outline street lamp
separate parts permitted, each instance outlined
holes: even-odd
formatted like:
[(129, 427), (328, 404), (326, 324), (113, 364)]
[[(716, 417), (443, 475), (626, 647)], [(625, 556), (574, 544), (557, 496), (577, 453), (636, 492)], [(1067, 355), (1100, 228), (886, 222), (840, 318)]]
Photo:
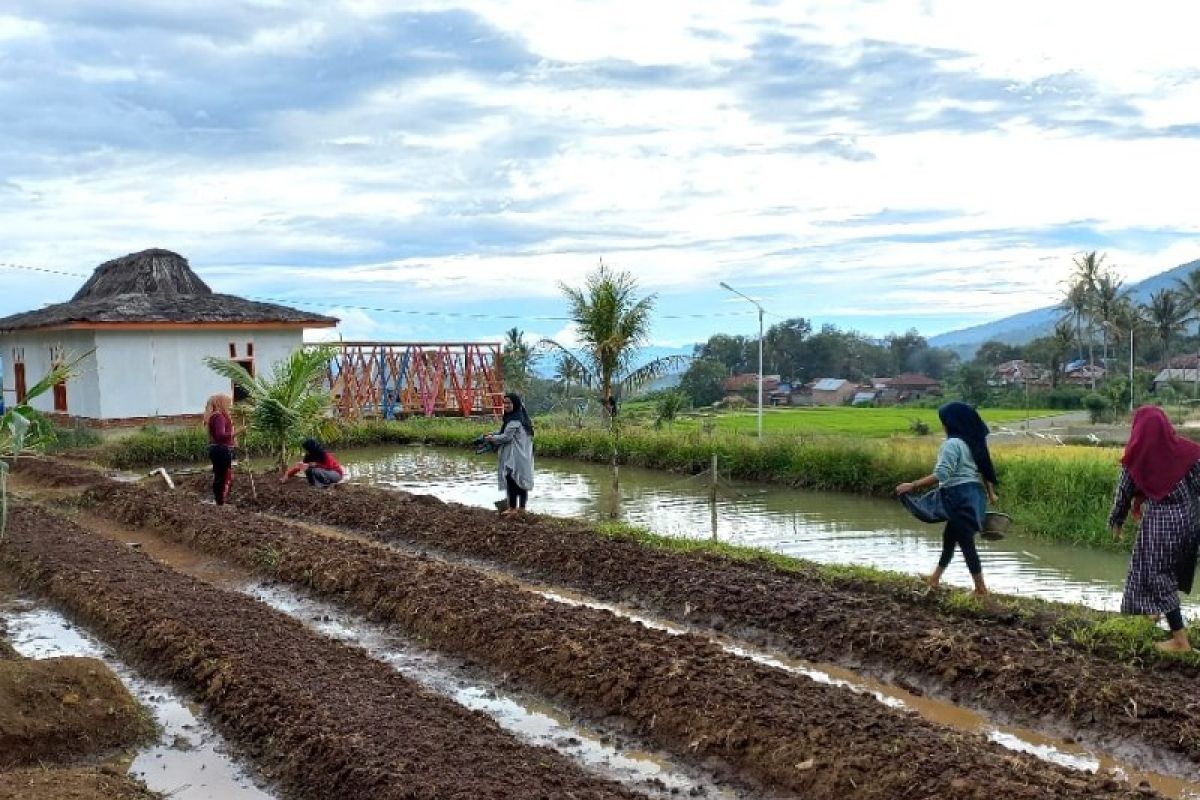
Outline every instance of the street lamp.
[[(1129, 330), (1130, 339), (1129, 364), (1129, 384), (1130, 398), (1129, 409), (1131, 417), (1134, 412), (1135, 406), (1135, 393), (1136, 389), (1135, 380), (1135, 336), (1136, 324), (1131, 324)], [(1119, 339), (1121, 331), (1117, 325), (1111, 322), (1102, 322), (1103, 326), (1111, 329)]]
[(733, 288), (724, 282), (719, 282), (721, 287), (750, 302), (757, 308), (759, 325), (758, 352), (758, 393), (757, 416), (757, 437), (761, 441), (763, 434), (763, 386), (764, 382), (763, 369), (763, 320), (764, 310), (760, 303)]

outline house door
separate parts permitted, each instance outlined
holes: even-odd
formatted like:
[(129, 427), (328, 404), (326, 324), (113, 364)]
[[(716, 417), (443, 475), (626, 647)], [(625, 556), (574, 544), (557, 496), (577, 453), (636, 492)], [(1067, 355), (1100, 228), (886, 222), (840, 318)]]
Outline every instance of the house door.
[(16, 400), (17, 404), (21, 404), (25, 402), (27, 393), (25, 366), (24, 362), (17, 362), (13, 364), (14, 369), (14, 373)]

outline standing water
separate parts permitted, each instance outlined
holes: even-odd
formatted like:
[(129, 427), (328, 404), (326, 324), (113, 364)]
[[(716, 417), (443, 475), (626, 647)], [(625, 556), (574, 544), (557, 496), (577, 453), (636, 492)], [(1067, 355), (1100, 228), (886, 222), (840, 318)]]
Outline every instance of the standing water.
[[(941, 549), (941, 526), (920, 524), (895, 501), (849, 494), (793, 489), (776, 485), (722, 480), (713, 515), (707, 476), (693, 477), (622, 466), (618, 492), (613, 492), (611, 470), (606, 466), (559, 459), (538, 458), (535, 490), (530, 493), (530, 509), (541, 513), (594, 520), (619, 519), (669, 537), (716, 538), (723, 542), (760, 548), (821, 563), (854, 564), (912, 574), (927, 574), (935, 565)], [(987, 581), (993, 591), (1082, 604), (1098, 609), (1118, 610), (1128, 555), (1022, 536), (1019, 530), (1013, 530), (1000, 542), (979, 542)], [(503, 495), (497, 488), (494, 458), (439, 447), (368, 448), (342, 454), (351, 481), (434, 495), (448, 501), (489, 508)], [(968, 587), (972, 584), (959, 554), (945, 575), (945, 583)], [(1200, 615), (1200, 601), (1184, 602), (1184, 614)]]

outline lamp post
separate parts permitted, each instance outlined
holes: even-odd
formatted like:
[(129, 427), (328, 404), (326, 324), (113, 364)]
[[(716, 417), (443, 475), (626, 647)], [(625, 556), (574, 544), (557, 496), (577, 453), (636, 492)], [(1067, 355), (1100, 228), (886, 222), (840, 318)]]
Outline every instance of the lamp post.
[(721, 287), (750, 302), (757, 308), (759, 325), (758, 354), (758, 374), (757, 437), (761, 441), (763, 434), (763, 386), (764, 382), (763, 369), (763, 320), (764, 310), (760, 303), (733, 288), (724, 282), (719, 282)]

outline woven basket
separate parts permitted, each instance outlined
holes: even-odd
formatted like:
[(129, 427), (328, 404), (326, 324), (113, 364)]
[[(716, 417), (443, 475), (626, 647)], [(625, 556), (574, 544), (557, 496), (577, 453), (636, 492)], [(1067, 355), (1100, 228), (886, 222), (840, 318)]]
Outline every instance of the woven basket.
[(1011, 517), (1005, 513), (988, 511), (990, 512), (986, 512), (983, 529), (981, 536), (983, 539), (991, 541), (1000, 540), (1004, 538), (1011, 523)]

